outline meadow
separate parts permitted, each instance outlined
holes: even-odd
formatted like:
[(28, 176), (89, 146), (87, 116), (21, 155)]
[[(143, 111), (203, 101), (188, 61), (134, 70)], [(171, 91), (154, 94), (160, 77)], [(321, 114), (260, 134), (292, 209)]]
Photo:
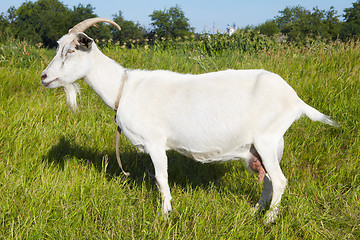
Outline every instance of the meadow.
[(339, 42), (327, 43), (316, 42), (303, 46), (288, 44), (279, 45), (254, 51), (240, 51), (235, 48), (213, 53), (201, 46), (185, 45), (181, 48), (159, 47), (123, 49), (119, 46), (103, 46), (103, 52), (126, 68), (151, 70), (162, 69), (195, 74), (226, 69), (246, 69), (261, 68), (279, 74), (290, 84), (304, 101), (336, 120), (341, 126), (336, 128), (302, 118), (291, 126), (285, 136), (285, 150), (281, 165), (288, 184), (282, 199), (278, 222), (272, 225), (265, 225), (263, 215), (253, 216), (250, 211), (260, 196), (263, 183), (258, 183), (257, 176), (247, 171), (242, 161), (208, 164), (202, 164), (169, 151), (169, 182), (173, 198), (172, 203), (174, 211), (165, 219), (160, 213), (160, 195), (153, 180), (142, 166), (153, 172), (151, 161), (147, 155), (139, 154), (123, 136), (121, 140), (123, 147), (121, 154), (124, 168), (132, 174), (128, 177), (124, 176), (117, 165), (115, 154), (115, 131), (114, 114), (89, 87), (80, 81), (81, 89), (78, 114), (74, 115), (65, 104), (66, 98), (63, 89), (45, 89), (40, 83), (40, 74), (55, 54), (55, 50), (48, 50), (19, 41), (10, 40), (0, 46), (0, 239), (360, 239), (360, 229), (360, 44), (356, 42), (343, 43)]

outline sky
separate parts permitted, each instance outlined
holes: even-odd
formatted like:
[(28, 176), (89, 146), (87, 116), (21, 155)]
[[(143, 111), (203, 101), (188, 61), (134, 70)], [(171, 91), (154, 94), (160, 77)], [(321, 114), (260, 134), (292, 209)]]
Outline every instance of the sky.
[[(195, 32), (201, 33), (205, 32), (212, 33), (215, 31), (225, 32), (227, 25), (236, 24), (237, 27), (244, 27), (250, 25), (256, 26), (279, 15), (279, 11), (284, 9), (288, 6), (295, 6), (300, 5), (311, 11), (316, 6), (322, 10), (329, 10), (332, 5), (340, 16), (344, 14), (343, 9), (352, 7), (352, 4), (358, 0), (261, 0), (172, 0), (79, 0), (59, 0), (65, 5), (70, 8), (79, 4), (87, 5), (88, 4), (95, 8), (94, 12), (100, 17), (104, 17), (112, 19), (112, 15), (121, 11), (125, 20), (129, 20), (139, 24), (147, 29), (151, 29), (151, 18), (148, 16), (155, 10), (163, 10), (178, 5), (183, 11), (188, 19), (191, 26), (195, 28)], [(10, 6), (15, 6), (17, 9), (25, 0), (12, 0), (10, 1), (0, 0), (0, 13), (6, 13)], [(30, 1), (35, 3), (35, 0)], [(341, 21), (344, 18), (340, 17)]]

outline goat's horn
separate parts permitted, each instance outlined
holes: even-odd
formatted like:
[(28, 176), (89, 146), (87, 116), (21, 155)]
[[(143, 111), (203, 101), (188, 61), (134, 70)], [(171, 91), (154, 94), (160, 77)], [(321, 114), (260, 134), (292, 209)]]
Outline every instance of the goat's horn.
[(113, 21), (106, 18), (89, 18), (91, 19), (87, 19), (77, 24), (71, 29), (69, 30), (69, 34), (72, 33), (76, 34), (79, 32), (83, 32), (90, 27), (96, 24), (97, 23), (102, 22), (106, 22), (111, 24), (115, 26), (120, 30), (121, 30), (120, 26), (116, 23)]

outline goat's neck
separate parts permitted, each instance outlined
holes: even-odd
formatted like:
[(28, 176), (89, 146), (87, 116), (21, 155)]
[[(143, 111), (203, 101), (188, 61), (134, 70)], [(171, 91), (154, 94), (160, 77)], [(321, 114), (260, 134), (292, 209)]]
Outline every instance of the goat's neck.
[(122, 77), (125, 73), (125, 69), (113, 60), (109, 58), (102, 53), (96, 48), (92, 55), (93, 59), (91, 68), (89, 72), (85, 78), (85, 82), (97, 93), (104, 102), (108, 106), (113, 109), (115, 108), (115, 102), (121, 86), (122, 82)]

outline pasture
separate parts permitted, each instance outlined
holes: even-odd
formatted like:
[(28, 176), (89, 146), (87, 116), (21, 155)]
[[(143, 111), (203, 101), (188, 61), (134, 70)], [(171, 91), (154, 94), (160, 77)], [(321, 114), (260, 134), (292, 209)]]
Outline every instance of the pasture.
[(202, 164), (169, 151), (169, 183), (172, 194), (173, 211), (166, 220), (160, 213), (160, 194), (152, 178), (147, 174), (142, 165), (153, 172), (150, 157), (138, 153), (122, 135), (121, 155), (124, 168), (132, 174), (128, 177), (122, 175), (115, 158), (115, 131), (114, 114), (89, 87), (80, 81), (81, 97), (78, 102), (80, 112), (74, 116), (65, 104), (66, 98), (63, 89), (45, 89), (40, 83), (40, 74), (55, 54), (55, 50), (48, 50), (29, 45), (25, 42), (11, 41), (1, 44), (0, 51), (0, 225), (0, 238), (5, 239), (360, 239), (360, 46), (358, 42), (341, 43), (335, 42), (327, 44), (316, 42), (306, 46), (280, 45), (256, 52), (228, 51), (212, 54), (195, 45), (190, 48), (185, 45), (181, 48), (141, 48), (125, 49), (110, 45), (102, 48), (103, 52), (126, 68), (155, 70), (162, 69), (194, 74), (227, 69), (248, 69), (261, 68), (279, 74), (290, 84), (304, 101), (340, 123), (340, 127), (336, 128), (302, 118), (291, 126), (285, 136), (285, 149), (281, 167), (289, 182), (281, 202), (279, 218), (275, 225), (265, 226), (262, 215), (252, 216), (250, 210), (256, 203), (262, 191), (262, 183), (258, 183), (257, 176), (247, 171), (241, 161), (210, 164)]

